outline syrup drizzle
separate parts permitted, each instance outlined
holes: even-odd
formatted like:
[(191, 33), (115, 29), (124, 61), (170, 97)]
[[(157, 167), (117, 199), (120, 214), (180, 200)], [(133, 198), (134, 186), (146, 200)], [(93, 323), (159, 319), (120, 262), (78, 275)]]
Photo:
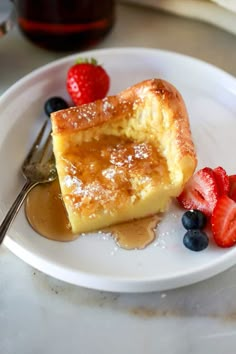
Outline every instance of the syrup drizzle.
[(25, 205), (25, 211), (27, 219), (29, 223), (36, 232), (45, 237), (52, 240), (61, 241), (70, 241), (76, 239), (78, 236), (73, 234), (68, 220), (65, 208), (60, 196), (60, 188), (57, 180), (51, 183), (43, 184), (37, 186), (31, 190), (27, 197)]
[[(64, 205), (60, 195), (60, 189), (58, 180), (54, 181), (54, 182), (37, 186), (28, 194), (25, 205), (25, 211), (28, 222), (36, 232), (42, 236), (52, 240), (68, 242), (78, 238), (78, 235), (72, 233), (70, 225)], [(119, 247), (126, 249), (143, 249), (155, 239), (155, 230), (160, 218), (157, 214), (146, 218), (111, 226), (101, 231), (112, 236)]]
[(136, 220), (133, 221), (111, 226), (103, 230), (106, 233), (110, 233), (115, 240), (118, 245), (122, 248), (130, 250), (133, 249), (143, 249), (152, 242), (155, 238), (155, 230), (160, 219), (158, 215), (154, 215), (149, 217)]

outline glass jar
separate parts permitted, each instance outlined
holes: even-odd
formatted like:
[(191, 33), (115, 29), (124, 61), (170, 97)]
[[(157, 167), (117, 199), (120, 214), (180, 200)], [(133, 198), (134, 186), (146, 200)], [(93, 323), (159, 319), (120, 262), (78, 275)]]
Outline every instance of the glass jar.
[(115, 4), (114, 0), (38, 0), (34, 1), (30, 0), (13, 0), (16, 10), (18, 26), (22, 33), (30, 40), (37, 45), (51, 50), (60, 51), (69, 51), (85, 49), (94, 45), (101, 41), (104, 37), (111, 29), (114, 23), (115, 15)]

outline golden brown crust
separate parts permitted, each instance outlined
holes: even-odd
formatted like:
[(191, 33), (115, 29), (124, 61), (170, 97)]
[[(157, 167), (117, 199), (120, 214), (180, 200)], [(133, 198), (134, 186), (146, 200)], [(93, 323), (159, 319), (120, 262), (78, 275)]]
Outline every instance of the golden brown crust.
[(98, 126), (108, 121), (119, 119), (131, 112), (134, 104), (130, 101), (126, 103), (122, 99), (119, 99), (119, 96), (112, 96), (89, 104), (70, 108), (65, 110), (59, 111), (52, 113), (51, 118), (54, 125), (56, 127), (54, 133), (57, 134), (69, 134), (74, 133), (80, 130), (84, 130), (88, 129), (92, 127)]
[(187, 114), (183, 100), (178, 91), (169, 83), (160, 79), (152, 79), (150, 80), (146, 80), (128, 88), (115, 96), (110, 96), (92, 103), (63, 110), (52, 113), (51, 117), (54, 127), (54, 134), (70, 134), (78, 131), (79, 130), (83, 130), (100, 125), (108, 121), (119, 119), (126, 117), (132, 116), (134, 110), (148, 94), (154, 94), (164, 108), (169, 108), (175, 111), (175, 119), (178, 119), (181, 115), (186, 116)]

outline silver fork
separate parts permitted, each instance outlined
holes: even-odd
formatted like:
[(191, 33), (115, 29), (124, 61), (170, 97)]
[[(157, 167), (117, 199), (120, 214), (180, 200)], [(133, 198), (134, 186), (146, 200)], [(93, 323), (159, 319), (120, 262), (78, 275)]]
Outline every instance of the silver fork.
[(18, 212), (26, 197), (30, 190), (38, 184), (50, 182), (56, 179), (57, 175), (54, 156), (52, 149), (52, 145), (51, 130), (50, 121), (48, 118), (43, 125), (27, 156), (22, 165), (21, 170), (26, 181), (22, 189), (15, 200), (0, 226), (0, 245), (5, 237), (7, 231)]

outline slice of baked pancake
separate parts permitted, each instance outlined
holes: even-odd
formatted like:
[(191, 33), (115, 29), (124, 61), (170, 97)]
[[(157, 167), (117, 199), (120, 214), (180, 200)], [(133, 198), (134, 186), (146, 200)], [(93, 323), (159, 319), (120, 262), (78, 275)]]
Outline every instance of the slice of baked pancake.
[(110, 96), (92, 103), (59, 111), (52, 114), (53, 145), (62, 197), (66, 208), (73, 233), (82, 233), (102, 229), (110, 225), (155, 214), (166, 210), (171, 198), (179, 195), (187, 181), (192, 175), (196, 167), (197, 161), (191, 135), (188, 117), (183, 99), (178, 91), (168, 82), (158, 79), (150, 79), (132, 86), (115, 96)]

